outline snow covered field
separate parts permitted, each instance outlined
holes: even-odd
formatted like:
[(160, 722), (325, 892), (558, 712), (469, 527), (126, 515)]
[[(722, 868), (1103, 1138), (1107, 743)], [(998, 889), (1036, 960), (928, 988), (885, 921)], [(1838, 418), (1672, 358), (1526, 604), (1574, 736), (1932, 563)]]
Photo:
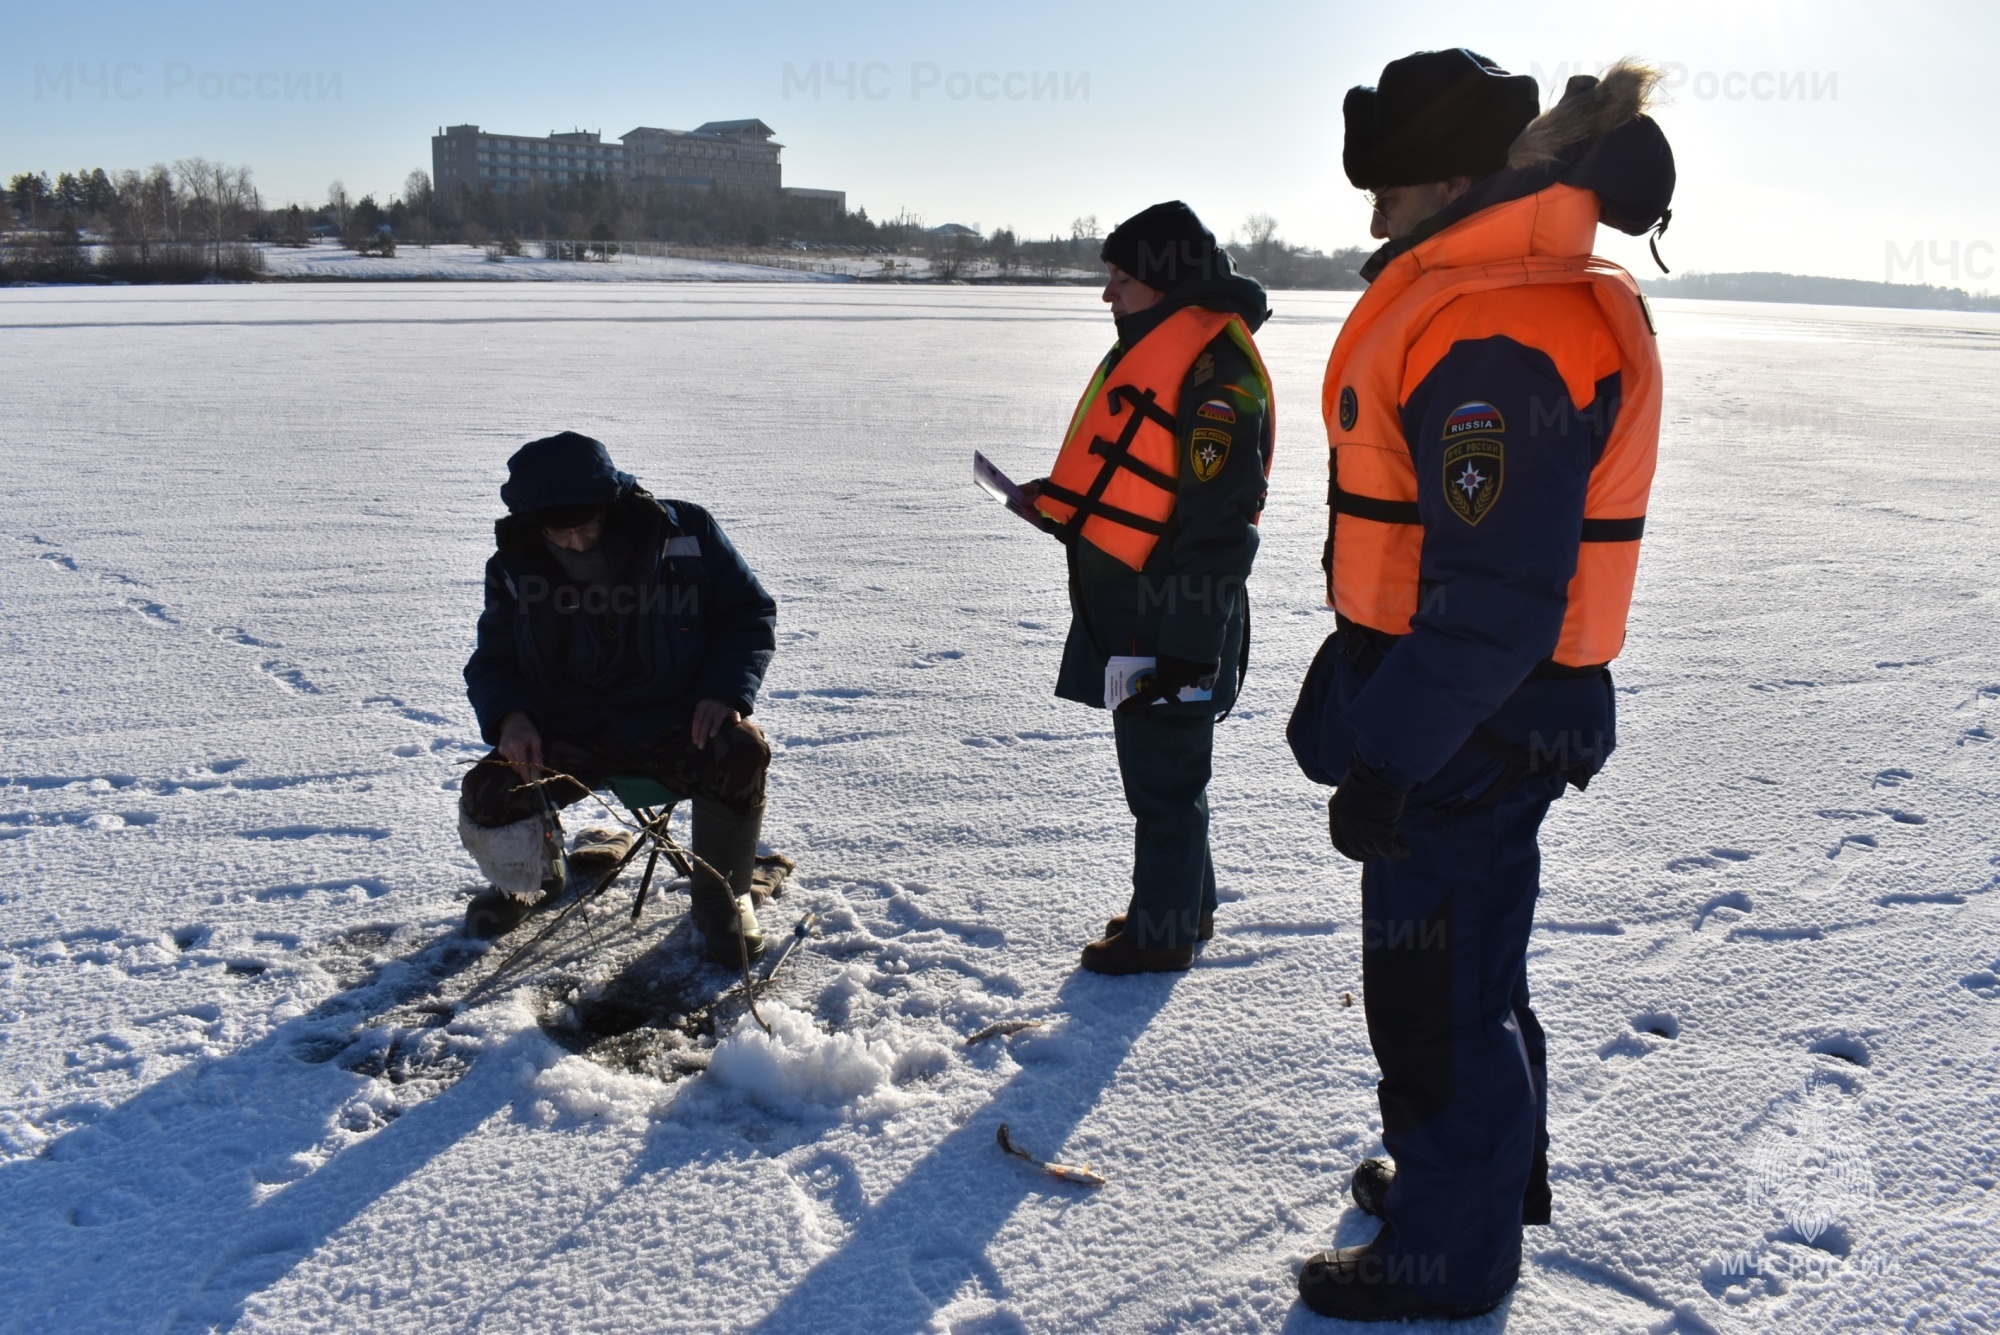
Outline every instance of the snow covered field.
[[(1129, 835), (1104, 718), (1049, 696), (1066, 615), (1058, 550), (972, 489), (973, 448), (1022, 478), (1041, 471), (1110, 326), (1091, 290), (401, 285), (0, 291), (9, 410), (0, 475), (0, 1328), (11, 1330), (1307, 1331), (1328, 1326), (1294, 1304), (1297, 1261), (1373, 1228), (1344, 1202), (1345, 1174), (1379, 1134), (1359, 989), (1358, 874), (1326, 845), (1323, 793), (1296, 774), (1281, 738), (1296, 682), (1331, 621), (1319, 598), (1324, 476), (1318, 377), (1351, 295), (1282, 293), (1262, 341), (1280, 392), (1280, 455), (1256, 579), (1256, 659), (1241, 707), (1219, 734), (1214, 839), (1223, 897), (1217, 936), (1190, 975), (1117, 980), (1073, 973), (1076, 949), (1124, 902)], [(1553, 812), (1530, 976), (1551, 1043), (1556, 1226), (1530, 1230), (1522, 1285), (1485, 1332), (2000, 1329), (2000, 838), (2000, 521), (1990, 459), (2000, 401), (2000, 318), (1660, 301), (1668, 422), (1629, 650), (1618, 665), (1623, 745), (1600, 780)], [(765, 1002), (771, 1041), (726, 1007), (711, 1070), (670, 1083), (574, 1052), (561, 1025), (685, 933), (676, 894), (634, 934), (616, 904), (522, 987), (454, 1015), (444, 1006), (496, 963), (450, 937), (475, 878), (452, 825), (459, 762), (481, 750), (460, 681), (507, 453), (564, 426), (600, 436), (649, 487), (710, 505), (781, 602), (780, 648), (757, 716), (776, 749), (768, 838), (801, 865), (774, 932), (812, 906), (827, 925)], [(1101, 1190), (1057, 1183), (994, 1146), (1001, 1121), (1027, 1149), (1104, 1173)], [(982, 1025), (1022, 1016), (1045, 1025), (965, 1047)]]

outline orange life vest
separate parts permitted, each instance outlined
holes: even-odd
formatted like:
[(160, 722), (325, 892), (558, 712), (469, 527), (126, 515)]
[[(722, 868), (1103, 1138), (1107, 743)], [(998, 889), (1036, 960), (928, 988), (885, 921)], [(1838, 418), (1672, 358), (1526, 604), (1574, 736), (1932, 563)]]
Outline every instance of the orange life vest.
[(1615, 369), (1621, 381), (1612, 429), (1587, 485), (1582, 540), (1554, 662), (1577, 667), (1609, 663), (1622, 647), (1658, 442), (1662, 375), (1651, 321), (1635, 281), (1620, 267), (1589, 253), (1598, 219), (1598, 197), (1577, 187), (1558, 185), (1472, 215), (1393, 259), (1358, 301), (1337, 338), (1323, 384), (1322, 406), (1330, 444), (1328, 603), (1351, 621), (1394, 635), (1406, 634), (1418, 607), (1423, 531), (1417, 517), (1417, 473), (1398, 410), (1456, 341), (1506, 335), (1551, 357), (1578, 411), (1591, 408), (1597, 380)]
[(1143, 568), (1174, 509), (1180, 472), (1178, 410), (1181, 387), (1196, 359), (1216, 336), (1225, 332), (1250, 358), (1262, 385), (1266, 405), (1271, 403), (1269, 376), (1246, 326), (1237, 315), (1187, 306), (1168, 317), (1119, 357), (1117, 347), (1101, 362), (1075, 410), (1056, 462), (1036, 501), (1039, 511), (1062, 526), (1064, 538), (1079, 537), (1136, 571)]

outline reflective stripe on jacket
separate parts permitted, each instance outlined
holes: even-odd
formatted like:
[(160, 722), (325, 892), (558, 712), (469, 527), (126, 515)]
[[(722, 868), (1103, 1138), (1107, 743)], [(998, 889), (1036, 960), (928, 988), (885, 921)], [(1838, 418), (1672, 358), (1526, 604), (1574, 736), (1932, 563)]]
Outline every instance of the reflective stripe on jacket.
[(1330, 442), (1328, 602), (1349, 620), (1391, 635), (1406, 635), (1426, 593), (1420, 582), (1425, 537), (1414, 443), (1406, 438), (1404, 408), (1432, 370), (1455, 348), (1477, 340), (1503, 339), (1549, 359), (1567, 395), (1568, 403), (1530, 401), (1526, 421), (1506, 422), (1484, 401), (1462, 403), (1444, 424), (1446, 489), (1456, 521), (1476, 526), (1504, 492), (1506, 453), (1536, 448), (1537, 437), (1591, 416), (1610, 431), (1589, 472), (1575, 569), (1553, 661), (1572, 668), (1607, 663), (1622, 646), (1659, 438), (1661, 369), (1651, 323), (1635, 282), (1622, 268), (1588, 253), (1598, 220), (1598, 196), (1575, 186), (1555, 185), (1475, 214), (1396, 256), (1359, 300), (1339, 336), (1327, 368), (1322, 405)]

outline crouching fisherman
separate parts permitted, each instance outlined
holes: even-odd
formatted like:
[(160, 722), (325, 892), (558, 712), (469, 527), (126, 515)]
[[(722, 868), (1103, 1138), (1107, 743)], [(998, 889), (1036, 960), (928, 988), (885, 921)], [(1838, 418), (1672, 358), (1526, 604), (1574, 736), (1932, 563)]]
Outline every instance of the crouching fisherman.
[(1024, 489), (1068, 549), (1073, 616), (1055, 693), (1066, 699), (1112, 710), (1119, 768), (1137, 832), (1129, 905), (1082, 954), (1083, 968), (1109, 974), (1185, 970), (1197, 944), (1212, 936), (1217, 887), (1209, 851), (1207, 796), (1215, 723), (1235, 699), (1248, 658), (1247, 578), (1254, 560), (1274, 443), (1270, 382), (1251, 336), (1269, 315), (1262, 286), (1240, 275), (1193, 212), (1177, 200), (1147, 209), (1114, 229), (1101, 250), (1109, 275), (1104, 292), (1119, 334), (1078, 404), (1051, 476)]
[(460, 836), (493, 886), (473, 900), (466, 913), (466, 934), (491, 938), (514, 928), (546, 892), (561, 890), (561, 835), (550, 814), (620, 775), (650, 778), (692, 803), (692, 852), (727, 879), (726, 886), (695, 877), (692, 916), (712, 959), (731, 966), (763, 949), (750, 891), (764, 809), (770, 747), (748, 717), (774, 649), (776, 605), (707, 512), (686, 501), (656, 499), (615, 467), (602, 443), (572, 431), (530, 442), (512, 457), (501, 497), (510, 513), (496, 523), (497, 552), (488, 560), (476, 648), (464, 671), (468, 695), (492, 752), (468, 772), (460, 794)]

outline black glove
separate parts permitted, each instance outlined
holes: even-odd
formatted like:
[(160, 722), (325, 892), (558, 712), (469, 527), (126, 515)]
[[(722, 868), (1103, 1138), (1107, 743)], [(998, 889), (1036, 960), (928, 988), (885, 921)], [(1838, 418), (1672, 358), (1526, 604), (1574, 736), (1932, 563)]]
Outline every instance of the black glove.
[(1405, 809), (1406, 793), (1388, 783), (1379, 772), (1369, 769), (1358, 755), (1353, 757), (1329, 804), (1329, 821), (1332, 843), (1341, 854), (1360, 863), (1378, 859), (1399, 860), (1412, 856), (1409, 847), (1396, 830)]
[(1215, 664), (1202, 664), (1166, 655), (1159, 655), (1147, 689), (1128, 698), (1117, 706), (1116, 713), (1130, 714), (1145, 712), (1157, 701), (1174, 702), (1184, 687), (1206, 685), (1212, 688), (1218, 669)]

